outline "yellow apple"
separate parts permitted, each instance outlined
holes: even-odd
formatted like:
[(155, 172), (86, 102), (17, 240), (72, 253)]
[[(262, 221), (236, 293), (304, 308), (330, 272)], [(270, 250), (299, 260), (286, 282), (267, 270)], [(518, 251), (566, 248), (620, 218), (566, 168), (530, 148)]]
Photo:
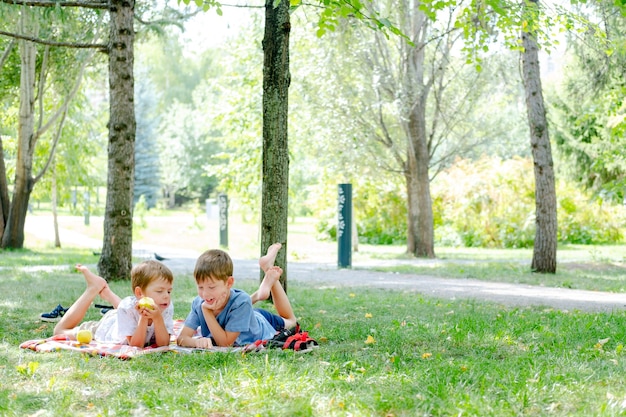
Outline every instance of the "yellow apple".
[(77, 341), (82, 344), (89, 344), (92, 340), (93, 336), (91, 331), (89, 330), (79, 330), (76, 336)]
[(149, 309), (150, 310), (154, 310), (156, 306), (154, 301), (152, 298), (148, 297), (144, 297), (139, 300), (138, 305), (141, 308)]

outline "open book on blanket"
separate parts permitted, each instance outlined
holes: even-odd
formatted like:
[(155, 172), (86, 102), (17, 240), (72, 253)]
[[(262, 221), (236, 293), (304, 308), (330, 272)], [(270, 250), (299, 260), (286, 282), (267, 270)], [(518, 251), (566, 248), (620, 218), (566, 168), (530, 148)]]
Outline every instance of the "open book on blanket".
[(88, 344), (82, 344), (73, 340), (68, 340), (66, 336), (62, 335), (50, 337), (51, 338), (29, 340), (20, 344), (20, 348), (32, 350), (36, 352), (47, 352), (72, 351), (90, 355), (111, 356), (123, 359), (127, 359), (146, 354), (161, 352), (174, 352), (181, 353), (204, 352), (240, 352), (246, 348), (240, 347), (213, 347), (208, 349), (190, 348), (186, 348), (177, 346), (175, 341), (177, 336), (183, 327), (183, 320), (176, 320), (174, 324), (174, 335), (172, 335), (170, 346), (140, 348), (127, 345), (92, 341)]

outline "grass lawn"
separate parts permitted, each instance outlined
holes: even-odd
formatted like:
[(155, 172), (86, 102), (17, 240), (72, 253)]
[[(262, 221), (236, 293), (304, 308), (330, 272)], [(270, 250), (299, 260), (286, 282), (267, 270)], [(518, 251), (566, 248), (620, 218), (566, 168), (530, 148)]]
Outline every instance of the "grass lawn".
[[(484, 302), (433, 299), (409, 291), (315, 288), (314, 284), (290, 283), (288, 292), (303, 328), (320, 342), (320, 348), (308, 355), (272, 350), (260, 353), (154, 354), (127, 360), (93, 357), (67, 352), (37, 354), (17, 347), (22, 341), (51, 336), (54, 324), (40, 322), (37, 316), (61, 303), (66, 307), (84, 290), (83, 276), (71, 270), (74, 263), (96, 264), (93, 247), (65, 243), (62, 250), (51, 248), (45, 236), (27, 234), (27, 251), (0, 252), (0, 416), (17, 416), (337, 416), (626, 416), (625, 312), (593, 313), (536, 308), (510, 308)], [(422, 264), (406, 258), (401, 247), (374, 247), (362, 245), (352, 260), (374, 259), (398, 261), (393, 270), (440, 276), (619, 291), (625, 287), (623, 247), (568, 247), (559, 249), (559, 272), (553, 277), (528, 272), (532, 250), (496, 251), (436, 248), (442, 263)], [(201, 250), (215, 245), (210, 222), (182, 214), (174, 223), (151, 218), (134, 241), (160, 241), (168, 229), (177, 231), (165, 241)], [(336, 244), (316, 241), (309, 224), (298, 223), (291, 226), (288, 259), (296, 262), (336, 258)], [(259, 235), (234, 223), (230, 251), (233, 257), (256, 258)], [(196, 293), (192, 277), (176, 277), (173, 295), (176, 318), (184, 318)], [(70, 230), (91, 238), (89, 245), (100, 239), (97, 223), (94, 218), (88, 227), (70, 219), (62, 219), (62, 242)], [(122, 296), (130, 294), (129, 282), (112, 282), (112, 288)], [(257, 280), (237, 280), (237, 286), (252, 292)], [(94, 308), (87, 319), (99, 319), (99, 311)], [(49, 271), (36, 265), (57, 265)]]
[[(21, 341), (50, 336), (54, 325), (38, 321), (38, 313), (51, 310), (59, 302), (67, 305), (85, 288), (82, 276), (68, 267), (86, 255), (62, 251), (69, 266), (51, 272), (13, 268), (0, 270), (0, 415), (5, 416), (242, 416), (516, 416), (610, 416), (626, 414), (625, 356), (623, 349), (626, 338), (625, 313), (563, 312), (534, 308), (506, 308), (489, 303), (430, 299), (411, 292), (364, 289), (320, 289), (309, 286), (290, 284), (290, 296), (303, 327), (320, 342), (320, 348), (308, 355), (273, 350), (260, 353), (154, 354), (125, 361), (113, 358), (90, 357), (68, 352), (38, 354), (17, 348)], [(173, 296), (177, 319), (185, 316), (195, 292), (192, 278), (177, 276)], [(130, 294), (129, 282), (110, 283), (120, 295)], [(252, 291), (257, 281), (237, 281), (241, 288)], [(100, 318), (95, 307), (88, 318)], [(7, 254), (19, 258), (19, 252)]]
[(414, 261), (402, 264), (389, 266), (376, 266), (375, 269), (383, 271), (433, 276), (445, 278), (474, 279), (486, 281), (526, 284), (540, 286), (614, 292), (626, 292), (626, 260), (624, 256), (625, 247), (616, 245), (603, 247), (593, 246), (566, 246), (558, 249), (557, 273), (553, 274), (538, 274), (531, 271), (532, 250), (492, 250), (442, 249), (437, 262), (427, 263)]

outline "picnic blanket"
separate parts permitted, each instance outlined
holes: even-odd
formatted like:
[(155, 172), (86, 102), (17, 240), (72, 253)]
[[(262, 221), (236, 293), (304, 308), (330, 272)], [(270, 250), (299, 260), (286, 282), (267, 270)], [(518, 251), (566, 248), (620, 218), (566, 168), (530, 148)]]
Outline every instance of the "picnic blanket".
[(192, 353), (197, 352), (240, 352), (247, 348), (237, 347), (214, 347), (206, 349), (190, 348), (180, 347), (176, 345), (176, 338), (182, 329), (184, 320), (176, 320), (174, 324), (174, 334), (171, 339), (170, 345), (161, 347), (153, 346), (142, 348), (121, 344), (92, 341), (88, 344), (80, 343), (74, 340), (70, 340), (64, 335), (59, 335), (48, 338), (29, 340), (20, 344), (20, 348), (27, 349), (37, 352), (45, 353), (50, 352), (68, 351), (77, 352), (94, 356), (110, 356), (125, 360), (142, 355), (160, 352)]

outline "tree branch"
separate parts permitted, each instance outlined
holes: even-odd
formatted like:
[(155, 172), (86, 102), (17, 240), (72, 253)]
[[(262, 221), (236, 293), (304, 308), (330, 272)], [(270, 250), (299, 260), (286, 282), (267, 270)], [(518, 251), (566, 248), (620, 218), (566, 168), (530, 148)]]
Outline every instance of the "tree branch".
[(67, 117), (68, 110), (67, 105), (63, 111), (61, 119), (57, 128), (56, 134), (53, 139), (52, 146), (46, 162), (44, 166), (41, 170), (39, 174), (34, 177), (33, 183), (37, 183), (43, 176), (46, 172), (50, 165), (52, 160), (53, 160), (56, 148), (60, 139), (66, 117)]
[[(10, 37), (16, 39), (20, 39), (28, 41), (39, 44), (51, 46), (62, 47), (68, 47), (78, 49), (99, 49), (104, 51), (108, 50), (108, 44), (87, 44), (79, 43), (57, 42), (45, 40), (33, 37), (26, 36), (9, 32), (0, 31), (0, 35)], [(6, 0), (0, 0), (1, 2)]]
[(47, 1), (43, 0), (39, 1), (21, 0), (0, 0), (0, 1), (10, 5), (20, 5), (38, 7), (48, 7), (52, 8), (59, 7), (80, 7), (94, 9), (108, 9), (109, 7), (108, 1), (106, 0), (91, 2), (69, 1)]
[(37, 183), (47, 171), (54, 156), (57, 145), (61, 137), (62, 130), (68, 113), (69, 104), (79, 90), (79, 88), (83, 78), (85, 69), (91, 58), (86, 58), (83, 62), (77, 79), (72, 89), (66, 97), (63, 104), (44, 126), (35, 133), (33, 135), (37, 140), (56, 120), (60, 115), (61, 118), (57, 127), (57, 130), (52, 142), (52, 146), (46, 162), (39, 173), (34, 178), (34, 183)]
[(4, 64), (8, 58), (11, 51), (15, 44), (15, 40), (11, 40), (1, 59), (0, 60), (0, 69), (2, 69), (4, 65)]
[[(258, 8), (262, 9), (265, 8), (265, 5), (256, 5), (238, 4), (234, 4), (220, 3), (220, 6), (223, 7), (243, 8)], [(302, 3), (302, 5), (305, 5), (305, 3)]]
[[(33, 148), (37, 140), (55, 123), (59, 116), (63, 115), (64, 118), (68, 107), (71, 101), (77, 93), (80, 85), (82, 81), (84, 72), (87, 65), (90, 61), (91, 57), (89, 57), (84, 59), (75, 83), (72, 89), (66, 97), (64, 102), (55, 113), (51, 116), (47, 122), (34, 133), (33, 132), (32, 144)], [(93, 52), (90, 53), (93, 55)]]
[[(49, 59), (50, 51), (50, 46), (45, 46), (44, 51), (40, 73), (39, 87), (37, 92), (39, 108), (39, 116), (38, 125), (37, 129), (40, 130), (42, 126), (43, 120), (43, 102), (44, 88), (46, 80), (47, 70), (47, 64)], [(33, 135), (31, 139), (36, 140), (36, 135)], [(31, 148), (34, 148), (35, 143), (31, 143)]]

